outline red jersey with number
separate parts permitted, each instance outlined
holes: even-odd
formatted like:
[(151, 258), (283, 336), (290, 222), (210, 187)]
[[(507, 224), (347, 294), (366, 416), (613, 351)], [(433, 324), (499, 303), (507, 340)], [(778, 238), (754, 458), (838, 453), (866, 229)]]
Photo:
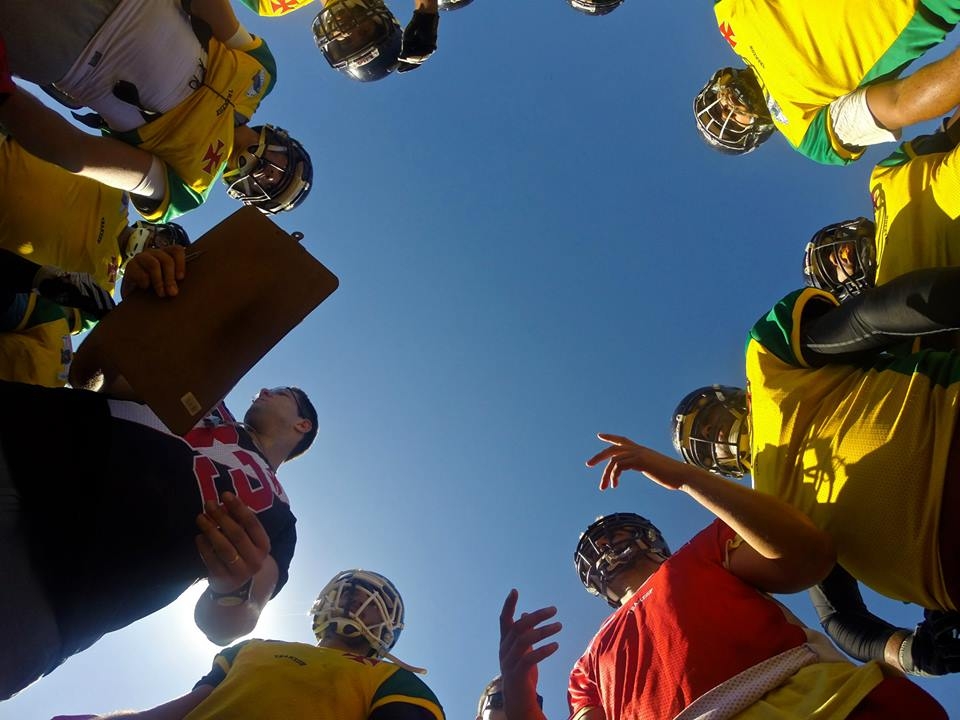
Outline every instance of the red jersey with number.
[(804, 630), (788, 621), (778, 603), (731, 573), (724, 567), (728, 549), (736, 534), (717, 519), (659, 567), (626, 605), (620, 607), (607, 619), (573, 669), (569, 679), (568, 700), (572, 716), (585, 707), (602, 707), (607, 718), (657, 719), (674, 717), (702, 694), (761, 661), (807, 642)]

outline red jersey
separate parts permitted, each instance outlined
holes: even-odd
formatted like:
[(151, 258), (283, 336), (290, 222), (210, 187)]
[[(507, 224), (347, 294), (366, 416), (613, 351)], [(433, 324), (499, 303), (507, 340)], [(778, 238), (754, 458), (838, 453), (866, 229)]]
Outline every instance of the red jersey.
[(673, 717), (704, 693), (750, 667), (808, 641), (804, 629), (788, 621), (779, 604), (723, 567), (734, 532), (717, 519), (672, 556), (645, 582), (629, 602), (615, 611), (602, 626), (570, 674), (568, 695), (571, 717), (585, 707), (601, 707), (607, 718), (658, 719)]

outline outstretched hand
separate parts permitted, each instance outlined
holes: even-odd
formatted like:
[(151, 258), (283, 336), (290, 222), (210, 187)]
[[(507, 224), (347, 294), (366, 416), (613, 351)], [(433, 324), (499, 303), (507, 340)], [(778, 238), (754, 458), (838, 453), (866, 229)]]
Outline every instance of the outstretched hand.
[(513, 588), (506, 598), (500, 616), (500, 641), (499, 658), (503, 687), (506, 715), (511, 718), (542, 717), (537, 701), (538, 663), (556, 652), (559, 646), (557, 642), (551, 642), (534, 649), (533, 645), (560, 632), (562, 625), (558, 622), (540, 625), (556, 614), (556, 607), (542, 608), (531, 613), (523, 613), (518, 621), (514, 619), (519, 593)]
[(640, 445), (626, 437), (599, 432), (598, 438), (610, 445), (586, 461), (587, 467), (593, 467), (606, 460), (599, 486), (600, 490), (618, 487), (621, 474), (627, 470), (639, 471), (655, 482), (669, 489), (679, 489), (683, 484), (685, 474), (690, 471), (685, 465), (651, 449)]
[(269, 536), (255, 513), (230, 492), (224, 492), (222, 496), (223, 505), (208, 501), (204, 505), (205, 512), (197, 517), (196, 523), (201, 532), (196, 538), (196, 545), (208, 572), (207, 579), (211, 590), (218, 593), (229, 593), (243, 586), (259, 572), (269, 554), (271, 547)]

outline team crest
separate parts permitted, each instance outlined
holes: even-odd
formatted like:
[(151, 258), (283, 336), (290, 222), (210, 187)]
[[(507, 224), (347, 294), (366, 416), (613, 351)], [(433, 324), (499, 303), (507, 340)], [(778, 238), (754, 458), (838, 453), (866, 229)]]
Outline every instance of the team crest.
[(887, 233), (888, 215), (886, 205), (885, 194), (882, 185), (878, 183), (871, 190), (871, 198), (874, 210), (876, 230), (876, 237), (886, 237)]
[(735, 33), (731, 25), (726, 22), (722, 22), (719, 27), (721, 33), (724, 38), (732, 48), (736, 48), (737, 42), (735, 39)]
[(777, 102), (772, 96), (767, 96), (767, 107), (772, 118), (777, 122), (783, 125), (788, 124), (788, 120)]
[(219, 168), (223, 157), (223, 152), (224, 144), (221, 140), (217, 140), (217, 145), (215, 150), (211, 142), (203, 158), (204, 163), (203, 170), (208, 174), (212, 174), (215, 168)]
[(259, 95), (263, 86), (265, 77), (264, 70), (260, 69), (253, 77), (249, 88), (246, 93), (247, 97), (255, 97)]

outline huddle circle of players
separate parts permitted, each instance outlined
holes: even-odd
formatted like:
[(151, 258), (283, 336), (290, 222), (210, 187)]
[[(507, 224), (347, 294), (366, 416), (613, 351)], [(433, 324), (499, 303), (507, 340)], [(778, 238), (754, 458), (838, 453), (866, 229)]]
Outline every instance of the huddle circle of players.
[[(946, 116), (937, 132), (907, 140), (873, 169), (868, 186), (876, 217), (842, 220), (815, 232), (801, 257), (806, 287), (788, 294), (748, 330), (745, 388), (707, 385), (682, 398), (671, 421), (678, 462), (621, 436), (599, 435), (604, 446), (586, 464), (602, 468), (601, 489), (617, 486), (627, 470), (688, 495), (717, 519), (674, 553), (653, 522), (631, 512), (606, 515), (587, 526), (575, 548), (574, 567), (586, 589), (614, 609), (570, 673), (568, 699), (572, 718), (946, 718), (944, 708), (905, 676), (960, 672), (960, 529), (946, 513), (960, 498), (960, 431), (957, 427), (960, 309), (951, 291), (960, 281), (957, 153), (960, 49), (907, 75), (904, 68), (943, 40), (960, 18), (960, 0), (715, 0), (719, 32), (744, 65), (716, 70), (693, 100), (693, 126), (710, 148), (734, 156), (751, 152), (779, 132), (796, 151), (821, 164), (846, 165), (859, 159), (868, 145), (900, 140), (903, 127)], [(5, 700), (110, 632), (162, 608), (198, 579), (208, 583), (196, 606), (196, 623), (211, 640), (225, 646), (254, 629), (263, 606), (284, 586), (296, 541), (293, 514), (276, 474), (280, 464), (307, 451), (317, 432), (317, 412), (302, 388), (262, 389), (240, 422), (221, 404), (182, 438), (171, 432), (121, 378), (105, 373), (99, 391), (63, 387), (71, 378), (72, 336), (115, 309), (114, 289), (176, 297), (191, 240), (174, 219), (202, 204), (219, 177), (230, 196), (267, 214), (292, 211), (307, 201), (314, 174), (308, 148), (280, 124), (250, 124), (278, 74), (268, 43), (245, 30), (228, 0), (75, 0), (66, 4), (8, 0), (0, 5), (0, 266), (3, 294), (0, 316), (0, 695)], [(340, 573), (321, 591), (311, 613), (318, 645), (252, 639), (226, 648), (190, 693), (163, 706), (164, 717), (327, 717), (382, 720), (443, 719), (441, 705), (413, 668), (391, 654), (405, 622), (402, 597), (388, 577), (358, 568)], [(329, 66), (353, 81), (370, 82), (418, 69), (437, 49), (440, 10), (462, 9), (474, 0), (418, 0), (405, 28), (382, 0), (321, 0), (312, 33)], [(510, 590), (500, 615), (500, 674), (483, 689), (476, 718), (544, 718), (536, 665), (557, 650), (554, 607), (515, 615), (520, 593)], [(857, 581), (891, 598), (919, 605), (925, 615), (914, 630), (892, 626), (866, 610)], [(790, 615), (769, 595), (808, 589), (828, 636), (858, 664)], [(285, 15), (313, 0), (238, 0), (260, 16)], [(75, 111), (73, 124), (38, 101), (22, 82), (34, 83)], [(598, 17), (615, 11), (624, 0), (567, 0), (574, 9)], [(56, 458), (30, 429), (41, 425), (65, 444)], [(29, 478), (71, 476), (69, 487), (38, 489)], [(129, 225), (130, 205), (144, 218)], [(120, 509), (147, 508), (134, 518)], [(735, 480), (749, 473), (753, 489)]]

